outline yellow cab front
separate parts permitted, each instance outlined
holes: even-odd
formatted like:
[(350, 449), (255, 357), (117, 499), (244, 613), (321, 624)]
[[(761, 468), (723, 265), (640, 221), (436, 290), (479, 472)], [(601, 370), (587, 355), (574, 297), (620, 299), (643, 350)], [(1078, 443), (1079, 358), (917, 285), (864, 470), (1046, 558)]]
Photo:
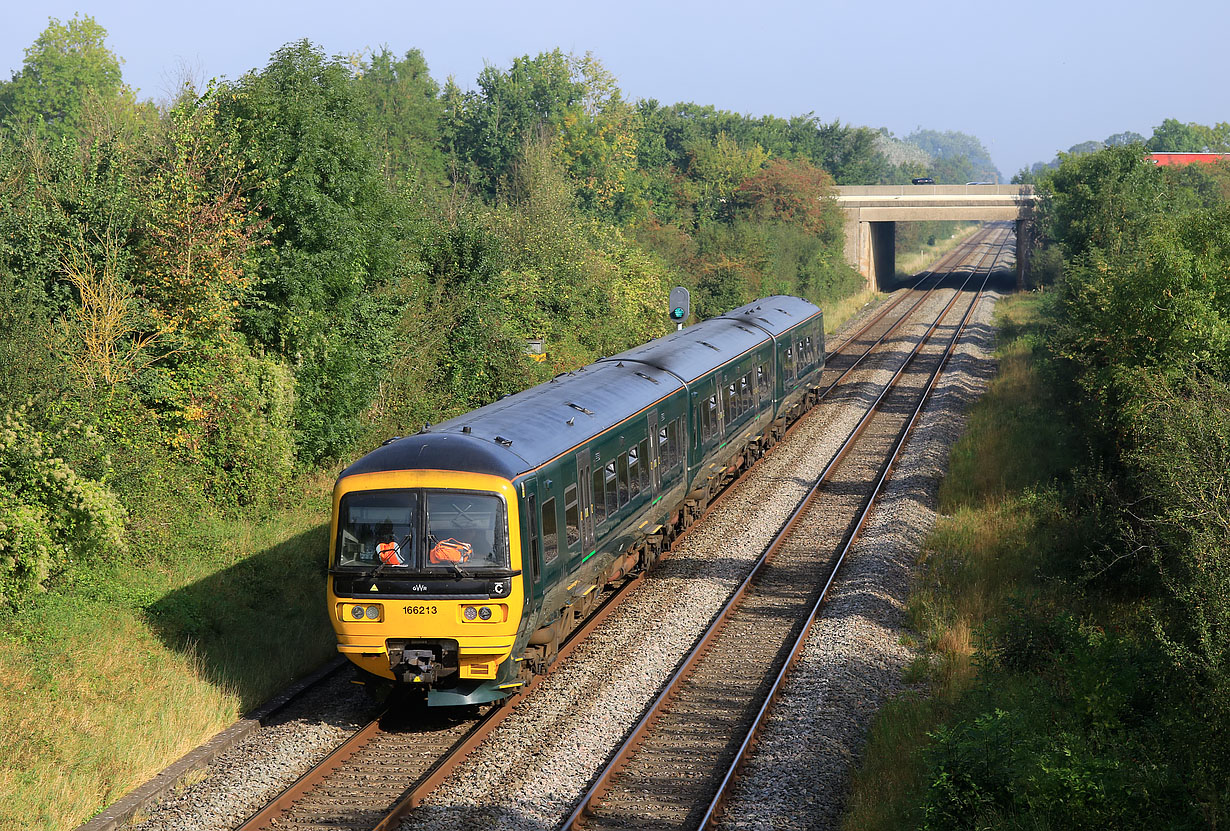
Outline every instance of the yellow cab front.
[(511, 481), (493, 475), (437, 470), (367, 472), (340, 478), (334, 490), (328, 597), (331, 618), (340, 651), (374, 681), (382, 679), (427, 690), (431, 705), (472, 704), (498, 700), (520, 684), (512, 651), (521, 619), (524, 594), (519, 540), (516, 492)]

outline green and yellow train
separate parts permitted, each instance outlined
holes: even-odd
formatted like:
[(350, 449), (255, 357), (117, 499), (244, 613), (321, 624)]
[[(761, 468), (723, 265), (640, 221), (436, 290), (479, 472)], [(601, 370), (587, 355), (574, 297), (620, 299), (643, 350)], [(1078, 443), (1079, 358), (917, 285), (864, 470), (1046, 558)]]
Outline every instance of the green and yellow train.
[(504, 698), (550, 664), (562, 639), (593, 607), (601, 587), (652, 564), (720, 489), (762, 454), (812, 402), (825, 356), (821, 310), (799, 297), (768, 297), (406, 437), (389, 441), (342, 471), (334, 490), (327, 602), (341, 650), (371, 682), (401, 684), (425, 690), (429, 706), (476, 704)]

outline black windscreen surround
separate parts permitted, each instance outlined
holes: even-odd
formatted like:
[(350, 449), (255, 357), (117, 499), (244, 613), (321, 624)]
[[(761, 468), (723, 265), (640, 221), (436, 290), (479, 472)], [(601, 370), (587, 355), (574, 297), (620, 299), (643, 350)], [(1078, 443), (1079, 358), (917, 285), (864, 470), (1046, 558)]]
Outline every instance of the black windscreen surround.
[(467, 571), (506, 570), (510, 567), (506, 511), (503, 499), (498, 494), (455, 490), (419, 489), (396, 489), (352, 492), (343, 496), (339, 510), (337, 550), (337, 568), (385, 566), (390, 571), (451, 571), (457, 566)]

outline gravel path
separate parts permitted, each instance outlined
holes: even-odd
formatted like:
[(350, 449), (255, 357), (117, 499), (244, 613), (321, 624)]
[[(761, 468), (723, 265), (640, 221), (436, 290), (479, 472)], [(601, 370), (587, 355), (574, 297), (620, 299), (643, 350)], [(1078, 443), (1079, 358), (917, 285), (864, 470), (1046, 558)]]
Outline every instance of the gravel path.
[(234, 827), (252, 815), (370, 719), (374, 709), (360, 687), (350, 683), (351, 673), (342, 672), (320, 687), (304, 695), (267, 724), (218, 757), (210, 767), (193, 776), (152, 809), (135, 817), (130, 827), (136, 831), (213, 831)]

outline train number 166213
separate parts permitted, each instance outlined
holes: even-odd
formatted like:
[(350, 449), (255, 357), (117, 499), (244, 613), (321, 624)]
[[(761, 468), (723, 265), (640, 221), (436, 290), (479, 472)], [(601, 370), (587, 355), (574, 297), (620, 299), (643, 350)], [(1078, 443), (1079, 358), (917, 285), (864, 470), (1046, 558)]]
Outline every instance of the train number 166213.
[(434, 615), (438, 613), (438, 607), (434, 605), (408, 605), (403, 608), (406, 615)]

